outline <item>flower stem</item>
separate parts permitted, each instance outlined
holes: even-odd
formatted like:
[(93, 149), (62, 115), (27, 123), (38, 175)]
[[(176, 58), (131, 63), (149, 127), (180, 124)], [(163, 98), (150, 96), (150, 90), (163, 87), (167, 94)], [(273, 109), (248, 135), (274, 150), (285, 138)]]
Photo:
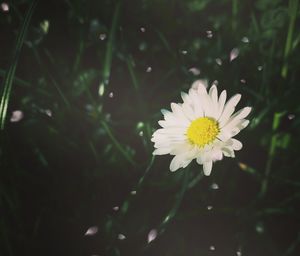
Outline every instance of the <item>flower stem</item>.
[[(143, 175), (139, 180), (134, 190), (138, 193), (140, 190), (143, 184), (146, 177), (150, 171), (152, 166), (153, 166), (155, 158), (155, 156), (153, 155)], [(132, 195), (130, 193), (130, 196), (126, 199), (122, 205), (121, 210), (121, 215), (125, 215), (127, 212), (129, 208), (130, 203), (132, 199)]]
[[(176, 197), (174, 204), (162, 221), (159, 225), (157, 229), (157, 237), (161, 235), (165, 232), (167, 225), (173, 220), (176, 215), (181, 204), (186, 191), (189, 189), (189, 185), (192, 184), (188, 182), (189, 180), (189, 169), (191, 168), (187, 168), (187, 169), (182, 172), (184, 172), (183, 176), (184, 176), (183, 182), (180, 190)], [(149, 244), (144, 247), (144, 250), (146, 250), (150, 244)], [(200, 180), (199, 178), (197, 181)]]

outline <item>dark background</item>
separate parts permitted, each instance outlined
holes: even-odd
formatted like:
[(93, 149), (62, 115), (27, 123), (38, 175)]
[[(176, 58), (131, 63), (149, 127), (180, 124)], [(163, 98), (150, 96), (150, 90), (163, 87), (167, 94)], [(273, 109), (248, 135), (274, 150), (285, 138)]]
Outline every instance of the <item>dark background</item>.
[[(299, 9), (298, 0), (281, 1), (277, 0), (192, 0), (86, 1), (80, 0), (39, 1), (33, 13), (18, 61), (13, 58), (16, 47), (16, 39), (31, 1), (27, 0), (6, 1), (10, 11), (0, 11), (0, 79), (2, 100), (5, 86), (5, 75), (12, 65), (17, 65), (12, 87), (5, 126), (1, 133), (0, 164), (0, 255), (182, 255), (186, 256), (213, 255), (264, 255), (300, 255), (300, 235), (299, 112), (299, 72), (300, 58)], [(219, 91), (226, 88), (228, 95), (243, 94), (239, 107), (252, 106), (251, 123), (238, 137), (245, 145), (233, 160), (228, 158), (214, 164), (212, 176), (201, 178), (202, 167), (194, 163), (185, 170), (178, 170), (175, 174), (169, 171), (170, 156), (157, 157), (151, 165), (153, 146), (150, 139), (162, 116), (159, 109), (168, 108), (171, 102), (181, 102), (180, 91), (186, 91), (196, 79), (205, 79), (210, 86), (217, 79)], [(148, 232), (153, 229), (157, 230), (159, 235), (151, 243), (147, 243)], [(22, 111), (24, 117), (16, 122), (10, 121), (15, 110)], [(229, 61), (230, 51), (236, 47), (240, 52), (235, 60)], [(93, 235), (85, 235), (90, 226), (99, 230)], [(101, 83), (105, 89), (103, 95), (98, 94)], [(192, 74), (191, 67), (199, 70), (201, 74)], [(145, 178), (141, 186), (137, 186), (141, 176)], [(125, 239), (118, 239), (119, 234), (125, 235)], [(168, 215), (171, 221), (163, 221)], [(148, 166), (150, 171), (144, 176)]]

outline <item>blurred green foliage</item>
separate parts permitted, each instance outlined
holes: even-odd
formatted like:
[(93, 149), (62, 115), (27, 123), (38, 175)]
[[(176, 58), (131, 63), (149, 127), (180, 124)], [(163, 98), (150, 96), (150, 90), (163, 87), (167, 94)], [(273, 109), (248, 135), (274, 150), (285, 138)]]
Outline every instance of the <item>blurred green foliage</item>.
[[(1, 101), (8, 102), (7, 116), (4, 107), (0, 107), (5, 127), (1, 130), (0, 161), (0, 255), (7, 255), (204, 255), (298, 255), (300, 247), (300, 182), (298, 149), (300, 141), (299, 70), (300, 62), (299, 0), (250, 0), (246, 1), (230, 0), (172, 0), (92, 1), (74, 0), (38, 2), (31, 20), (25, 18), (32, 1), (28, 0), (7, 1), (10, 10), (0, 12), (1, 40), (0, 77)], [(193, 164), (186, 170), (169, 173), (169, 156), (152, 159), (153, 146), (150, 140), (152, 132), (158, 127), (157, 122), (161, 117), (160, 109), (169, 107), (170, 102), (180, 102), (180, 91), (187, 91), (195, 79), (206, 79), (209, 84), (218, 83), (219, 90), (226, 89), (230, 95), (240, 92), (243, 96), (241, 105), (253, 105), (250, 127), (239, 136), (245, 146), (235, 159), (227, 159), (215, 164), (212, 176), (204, 178), (200, 166)], [(98, 226), (98, 232), (92, 236), (83, 236), (91, 226)], [(151, 229), (157, 231), (157, 238), (148, 244), (147, 237)], [(229, 61), (230, 51), (235, 48), (239, 50), (237, 59)], [(23, 41), (17, 40), (24, 31), (25, 24), (29, 27)], [(17, 109), (23, 112), (21, 119), (12, 116)], [(14, 52), (19, 55), (19, 59), (12, 57)]]

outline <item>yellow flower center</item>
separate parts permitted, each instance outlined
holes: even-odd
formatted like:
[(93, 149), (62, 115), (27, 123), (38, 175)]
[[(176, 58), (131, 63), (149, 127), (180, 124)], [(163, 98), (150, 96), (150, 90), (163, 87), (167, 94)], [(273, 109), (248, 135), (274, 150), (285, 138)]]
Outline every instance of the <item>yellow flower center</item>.
[(212, 142), (217, 136), (219, 132), (219, 128), (218, 123), (215, 119), (207, 117), (203, 117), (193, 120), (187, 130), (187, 136), (191, 143), (198, 145), (199, 147), (203, 147), (208, 144)]

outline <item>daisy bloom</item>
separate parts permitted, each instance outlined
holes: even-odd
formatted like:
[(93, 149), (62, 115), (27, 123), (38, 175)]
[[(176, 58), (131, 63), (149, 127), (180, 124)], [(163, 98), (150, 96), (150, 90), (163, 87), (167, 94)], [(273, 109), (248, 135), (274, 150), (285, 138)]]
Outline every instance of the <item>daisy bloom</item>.
[(153, 155), (160, 155), (169, 154), (174, 156), (170, 164), (170, 170), (173, 172), (180, 168), (185, 168), (195, 158), (197, 163), (203, 166), (204, 174), (208, 176), (211, 172), (213, 162), (222, 160), (223, 156), (230, 157), (235, 157), (234, 151), (242, 149), (242, 143), (233, 137), (236, 135), (249, 124), (249, 120), (245, 119), (251, 111), (251, 107), (246, 107), (234, 113), (236, 106), (241, 99), (241, 95), (237, 94), (232, 97), (226, 102), (227, 94), (226, 90), (223, 90), (219, 97), (216, 85), (212, 85), (208, 92), (205, 85), (202, 81), (198, 80), (192, 86), (188, 93), (181, 93), (183, 103), (178, 104), (171, 103), (171, 111), (161, 110), (165, 120), (161, 120), (157, 123), (162, 127), (154, 132), (151, 140), (154, 144), (155, 149)]

